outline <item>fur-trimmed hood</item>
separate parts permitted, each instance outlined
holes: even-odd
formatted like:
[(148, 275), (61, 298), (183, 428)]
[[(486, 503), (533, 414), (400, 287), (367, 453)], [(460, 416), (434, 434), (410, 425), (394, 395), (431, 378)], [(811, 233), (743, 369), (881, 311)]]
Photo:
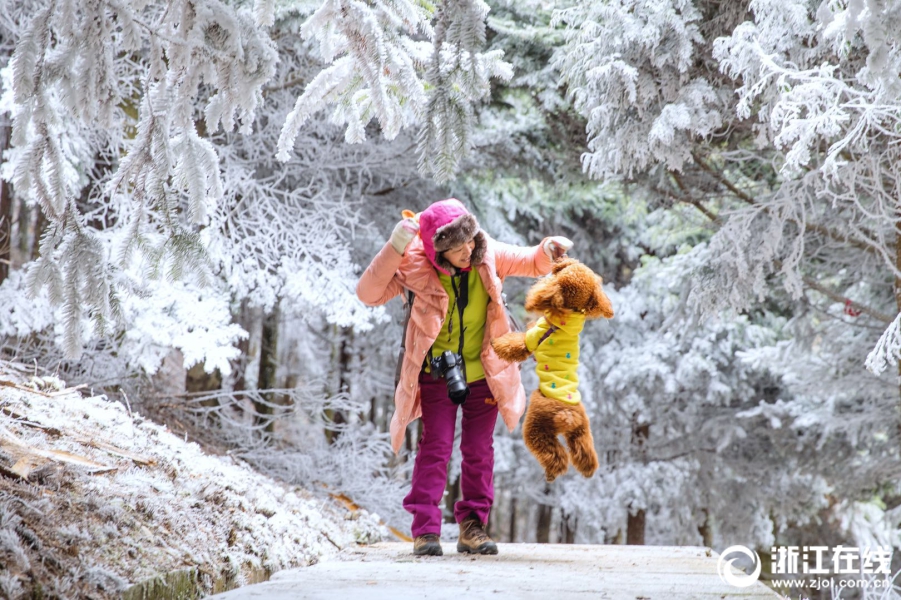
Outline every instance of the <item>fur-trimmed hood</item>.
[[(452, 275), (457, 269), (440, 254), (445, 251), (455, 248), (471, 240), (475, 240), (475, 247), (471, 256), (471, 266), (481, 264), (485, 256), (487, 245), (486, 236), (481, 230), (475, 216), (468, 212), (462, 203), (454, 197), (431, 204), (419, 217), (420, 235), (425, 253), (432, 264), (442, 273)], [(472, 267), (463, 270), (468, 271)]]

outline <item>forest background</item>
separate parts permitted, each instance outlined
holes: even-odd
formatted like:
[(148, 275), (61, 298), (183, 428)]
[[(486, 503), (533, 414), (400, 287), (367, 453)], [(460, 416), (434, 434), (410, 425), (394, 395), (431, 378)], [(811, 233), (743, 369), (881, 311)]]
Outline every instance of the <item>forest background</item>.
[[(532, 245), (547, 235), (564, 235), (576, 242), (572, 254), (601, 274), (617, 313), (613, 321), (588, 324), (582, 338), (582, 387), (602, 465), (591, 480), (572, 474), (548, 486), (516, 433), (498, 428), (492, 536), (501, 541), (746, 545), (768, 556), (771, 545), (901, 545), (899, 352), (901, 348), (901, 48), (901, 2), (618, 0), (584, 2), (371, 0), (170, 0), (0, 0), (0, 148), (0, 352), (3, 358), (39, 365), (100, 392), (290, 484), (339, 491), (403, 531), (410, 523), (401, 507), (419, 431), (411, 427), (404, 452), (395, 458), (387, 440), (402, 302), (369, 310), (353, 294), (360, 271), (384, 243), (403, 209), (419, 210), (449, 195), (464, 200), (493, 238)], [(529, 280), (507, 281), (508, 303), (519, 315)], [(459, 447), (449, 472), (448, 501), (459, 494)]]

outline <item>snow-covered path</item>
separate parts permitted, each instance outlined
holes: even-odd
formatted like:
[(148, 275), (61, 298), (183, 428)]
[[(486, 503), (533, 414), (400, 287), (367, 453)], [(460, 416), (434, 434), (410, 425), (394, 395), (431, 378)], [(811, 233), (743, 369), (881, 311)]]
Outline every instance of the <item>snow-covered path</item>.
[(375, 545), (350, 548), (313, 566), (279, 572), (268, 582), (237, 589), (212, 597), (221, 600), (241, 600), (260, 599), (274, 600), (354, 598), (396, 600), (406, 598), (450, 599), (471, 598), (509, 598), (538, 600), (580, 598), (627, 600), (691, 600), (731, 598), (776, 599), (778, 595), (760, 583), (744, 589), (726, 585), (717, 574), (717, 555), (699, 547), (605, 546), (541, 544), (499, 544), (498, 556), (472, 556), (457, 554), (453, 543), (444, 543), (444, 557), (413, 557), (409, 543), (380, 543)]

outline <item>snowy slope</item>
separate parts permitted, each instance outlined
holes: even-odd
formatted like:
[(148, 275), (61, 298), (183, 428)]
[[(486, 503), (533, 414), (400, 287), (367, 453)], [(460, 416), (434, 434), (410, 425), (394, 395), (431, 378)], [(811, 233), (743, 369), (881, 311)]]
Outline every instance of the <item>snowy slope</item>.
[(183, 571), (181, 585), (195, 588), (189, 596), (257, 580), (283, 568), (308, 565), (355, 542), (379, 540), (385, 533), (376, 516), (360, 511), (349, 512), (322, 492), (320, 497), (302, 489), (291, 490), (228, 457), (212, 456), (160, 426), (101, 396), (86, 397), (58, 380), (31, 378), (22, 365), (0, 362), (0, 598), (30, 597), (37, 591), (50, 596), (122, 597), (135, 583), (146, 582), (161, 574)]

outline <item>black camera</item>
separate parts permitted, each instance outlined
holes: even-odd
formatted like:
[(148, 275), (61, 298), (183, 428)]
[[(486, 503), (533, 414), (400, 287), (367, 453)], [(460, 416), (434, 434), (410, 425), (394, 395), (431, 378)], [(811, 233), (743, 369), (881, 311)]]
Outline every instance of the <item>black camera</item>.
[(463, 374), (463, 361), (461, 356), (448, 350), (443, 352), (440, 356), (432, 358), (430, 364), (432, 377), (436, 380), (442, 377), (445, 378), (449, 397), (454, 404), (462, 405), (470, 394), (470, 390)]

